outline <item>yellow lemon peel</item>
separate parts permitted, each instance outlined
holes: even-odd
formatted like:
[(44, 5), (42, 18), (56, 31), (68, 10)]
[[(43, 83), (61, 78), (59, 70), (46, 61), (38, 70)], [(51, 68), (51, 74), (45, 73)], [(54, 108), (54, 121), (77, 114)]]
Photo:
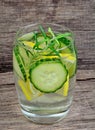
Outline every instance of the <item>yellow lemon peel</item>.
[(63, 91), (63, 95), (66, 96), (68, 95), (69, 85), (69, 75), (68, 73), (67, 80), (64, 85)]
[(22, 89), (24, 96), (25, 94), (26, 99), (30, 101), (31, 99), (31, 93), (29, 89), (30, 88), (26, 86), (28, 85), (22, 80), (18, 80), (18, 83), (21, 88), (21, 91)]

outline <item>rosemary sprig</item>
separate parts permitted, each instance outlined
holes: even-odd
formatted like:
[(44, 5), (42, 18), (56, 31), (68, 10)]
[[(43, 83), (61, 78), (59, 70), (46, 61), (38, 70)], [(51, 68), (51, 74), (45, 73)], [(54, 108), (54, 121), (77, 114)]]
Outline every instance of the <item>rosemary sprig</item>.
[(71, 33), (67, 32), (66, 32), (62, 34), (59, 34), (55, 37), (58, 39), (69, 36), (71, 36)]
[(47, 38), (47, 36), (42, 26), (40, 25), (39, 24), (39, 28), (42, 33), (42, 35), (43, 35), (46, 40)]
[(63, 34), (59, 34), (55, 37), (54, 37), (51, 39), (45, 39), (39, 42), (39, 44), (46, 42), (50, 43), (51, 42), (55, 40), (55, 38), (58, 40), (62, 38), (65, 38), (67, 36), (71, 36), (71, 33), (65, 33)]
[[(60, 52), (59, 54), (58, 50), (56, 50), (57, 47), (60, 48), (63, 42), (64, 43), (67, 45), (71, 42), (69, 38), (68, 40), (68, 36), (71, 36), (71, 33), (67, 32), (63, 33), (64, 34), (60, 33), (55, 35), (51, 28), (49, 26), (47, 33), (46, 33), (44, 29), (41, 25), (39, 25), (40, 33), (38, 32), (33, 32), (32, 35), (33, 35), (31, 41), (35, 42), (35, 44), (32, 49), (37, 50), (41, 50), (46, 49), (44, 50), (48, 49), (48, 48), (58, 56), (60, 56)], [(39, 35), (41, 34), (42, 39), (40, 41), (39, 39)], [(41, 44), (46, 44), (45, 48), (40, 47), (44, 45)], [(48, 32), (50, 36), (49, 38), (47, 34)], [(22, 44), (21, 44), (22, 46), (24, 45)], [(21, 42), (20, 40), (19, 42)]]
[(35, 44), (33, 48), (34, 49), (38, 50), (42, 50), (43, 49), (39, 48), (40, 42), (39, 44), (37, 37), (37, 35), (34, 31), (34, 38), (36, 43)]
[(45, 43), (46, 42), (47, 45), (47, 37), (45, 30), (44, 32), (44, 28), (40, 25), (39, 24), (39, 28), (42, 33), (43, 37), (46, 39)]
[(51, 52), (54, 52), (57, 56), (61, 57), (60, 56), (59, 52), (55, 49), (54, 44), (55, 46), (55, 44), (54, 41), (50, 42), (49, 46), (47, 47), (53, 51)]
[(48, 28), (48, 32), (50, 32), (53, 37), (58, 44), (60, 44), (55, 35), (50, 27)]

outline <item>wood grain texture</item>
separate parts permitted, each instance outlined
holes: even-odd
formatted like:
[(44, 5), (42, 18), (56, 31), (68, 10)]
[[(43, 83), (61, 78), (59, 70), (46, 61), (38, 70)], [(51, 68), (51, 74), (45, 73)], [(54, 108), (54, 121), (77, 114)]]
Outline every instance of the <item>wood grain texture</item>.
[(70, 111), (66, 118), (58, 123), (51, 125), (40, 125), (34, 124), (34, 123), (27, 120), (22, 114), (18, 103), (16, 91), (14, 84), (13, 73), (11, 72), (4, 73), (0, 73), (0, 130), (22, 130), (20, 129), (27, 130), (27, 129), (34, 130), (75, 130), (95, 130), (95, 71), (91, 70), (79, 70), (77, 74), (77, 84), (75, 90), (74, 96), (74, 100)]
[(76, 45), (78, 49), (78, 68), (81, 69), (95, 69), (95, 0), (0, 0), (0, 72), (7, 72), (12, 70), (12, 51), (13, 43), (16, 32), (20, 26), (22, 26), (37, 22), (47, 22), (58, 23), (66, 26), (73, 30), (76, 36)]

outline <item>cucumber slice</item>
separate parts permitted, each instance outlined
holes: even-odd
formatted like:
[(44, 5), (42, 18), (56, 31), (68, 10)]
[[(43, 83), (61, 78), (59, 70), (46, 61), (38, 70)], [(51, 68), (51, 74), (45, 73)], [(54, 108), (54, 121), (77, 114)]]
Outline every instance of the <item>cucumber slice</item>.
[(19, 52), (20, 55), (25, 66), (26, 67), (28, 67), (30, 63), (32, 55), (32, 53), (28, 50), (26, 49), (22, 46), (18, 46)]
[[(74, 54), (66, 53), (61, 54), (60, 52), (60, 54), (62, 63), (67, 67), (65, 68), (69, 71), (68, 72), (71, 79), (72, 75), (73, 77), (76, 72), (77, 64), (76, 56)], [(54, 58), (58, 58), (58, 56), (54, 55), (50, 55), (52, 56), (43, 56), (44, 59), (50, 58), (50, 59)]]
[(17, 74), (25, 81), (26, 81), (26, 76), (27, 78), (26, 74), (22, 60), (19, 54), (18, 47), (15, 47), (13, 51), (13, 67)]
[(68, 73), (65, 66), (64, 66), (60, 60), (56, 59), (43, 59), (39, 61), (38, 61), (33, 65), (31, 67), (29, 72), (30, 76), (29, 75), (31, 83), (35, 86), (34, 87), (42, 92), (47, 93), (55, 92), (57, 90), (62, 87), (65, 82), (66, 82)]
[(21, 40), (31, 41), (31, 39), (32, 39), (34, 35), (33, 32), (32, 32), (25, 34), (17, 39), (19, 40), (23, 41)]

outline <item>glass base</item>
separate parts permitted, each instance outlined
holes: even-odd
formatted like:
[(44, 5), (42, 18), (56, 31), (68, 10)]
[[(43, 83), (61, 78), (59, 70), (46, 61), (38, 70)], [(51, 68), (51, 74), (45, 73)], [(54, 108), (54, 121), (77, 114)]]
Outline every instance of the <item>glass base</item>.
[(32, 121), (36, 123), (43, 124), (52, 124), (57, 122), (63, 119), (64, 117), (65, 119), (65, 117), (69, 111), (70, 110), (67, 110), (64, 112), (54, 114), (46, 115), (39, 115), (41, 114), (37, 115), (39, 114), (34, 114), (26, 111), (23, 109), (21, 109), (21, 110), (25, 117)]

